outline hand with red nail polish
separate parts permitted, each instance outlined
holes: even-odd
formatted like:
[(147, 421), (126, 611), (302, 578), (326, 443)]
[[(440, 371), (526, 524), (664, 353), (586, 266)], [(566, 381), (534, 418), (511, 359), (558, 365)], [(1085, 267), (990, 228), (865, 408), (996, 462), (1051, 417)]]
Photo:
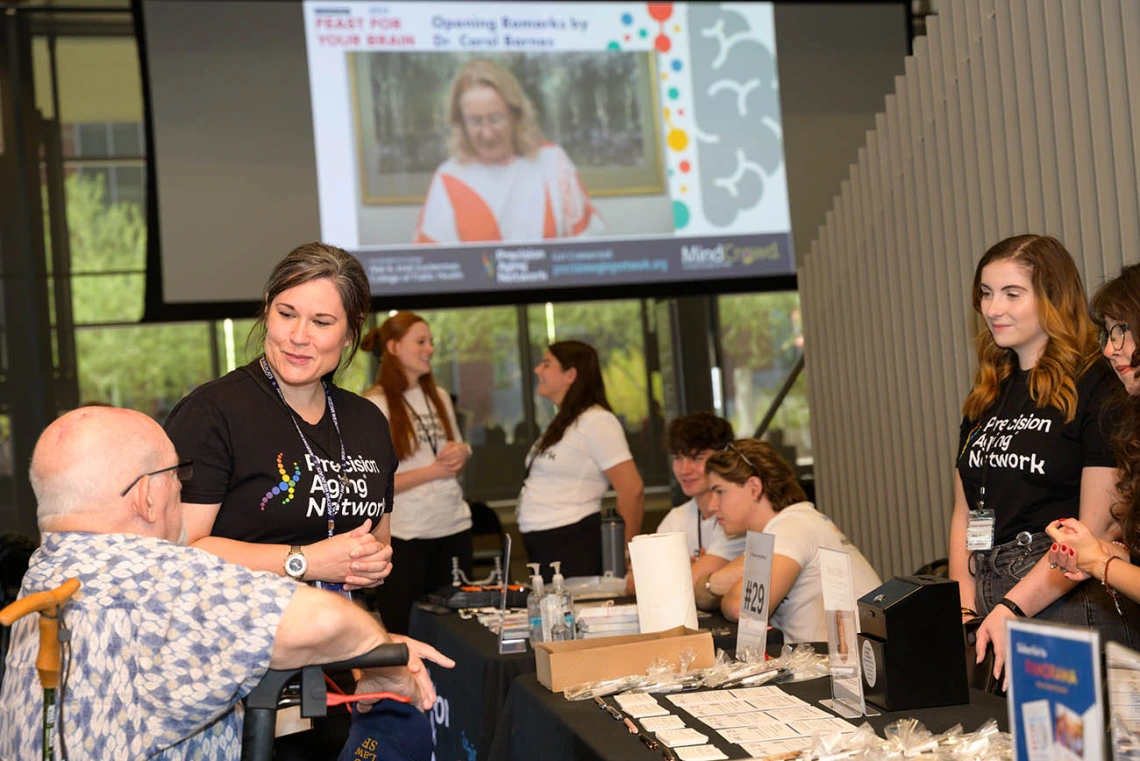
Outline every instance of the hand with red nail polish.
[(1122, 556), (1122, 551), (1113, 548), (1112, 544), (1095, 536), (1085, 525), (1076, 519), (1067, 518), (1047, 525), (1046, 531), (1055, 542), (1048, 554), (1048, 563), (1057, 565), (1067, 578), (1073, 581), (1082, 581), (1091, 577), (1093, 570), (1103, 564), (1106, 557), (1111, 554)]

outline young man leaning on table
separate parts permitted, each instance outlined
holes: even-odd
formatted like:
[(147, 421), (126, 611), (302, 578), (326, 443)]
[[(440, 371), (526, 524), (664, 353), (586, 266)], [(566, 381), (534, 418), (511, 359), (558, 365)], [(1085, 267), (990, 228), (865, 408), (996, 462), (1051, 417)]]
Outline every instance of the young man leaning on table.
[[(707, 459), (733, 441), (734, 435), (731, 423), (709, 412), (697, 412), (677, 417), (667, 425), (666, 436), (673, 476), (689, 501), (671, 510), (656, 528), (657, 533), (678, 532), (686, 534), (694, 587), (708, 574), (719, 570), (744, 552), (745, 535), (728, 536), (708, 507), (712, 497), (704, 465)], [(627, 559), (626, 591), (631, 595), (636, 594), (633, 570)]]

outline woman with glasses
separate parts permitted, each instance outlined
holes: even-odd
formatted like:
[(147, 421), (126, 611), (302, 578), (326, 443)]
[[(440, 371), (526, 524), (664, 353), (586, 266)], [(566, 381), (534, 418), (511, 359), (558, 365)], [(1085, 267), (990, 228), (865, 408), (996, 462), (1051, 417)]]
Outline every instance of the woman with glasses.
[(1123, 268), (1119, 276), (1101, 286), (1093, 297), (1090, 310), (1094, 321), (1100, 328), (1102, 353), (1120, 380), (1123, 390), (1111, 403), (1108, 412), (1114, 428), (1112, 442), (1118, 468), (1117, 475), (1118, 500), (1113, 509), (1121, 528), (1121, 542), (1110, 542), (1096, 536), (1081, 522), (1073, 518), (1055, 521), (1046, 530), (1054, 541), (1049, 554), (1050, 564), (1066, 574), (1072, 581), (1082, 581), (1091, 577), (1107, 589), (1117, 590), (1131, 600), (1140, 600), (1140, 568), (1133, 564), (1133, 559), (1140, 555), (1140, 419), (1140, 382), (1135, 373), (1140, 363), (1132, 325), (1140, 325), (1140, 265), (1130, 265)]
[(1069, 253), (1057, 239), (1037, 234), (1007, 238), (991, 247), (977, 264), (973, 285), (973, 305), (985, 324), (976, 337), (978, 364), (974, 385), (963, 406), (949, 543), (950, 576), (959, 583), (963, 618), (984, 617), (977, 634), (977, 659), (980, 663), (990, 642), (994, 648), (994, 676), (999, 676), (1004, 663), (1003, 620), (1023, 616), (1099, 629), (1104, 639), (1136, 645), (1137, 610), (1132, 606), (1120, 613), (1105, 590), (1093, 584), (1076, 584), (1050, 569), (1044, 557), (1052, 544), (1045, 527), (1059, 518), (1078, 515), (1096, 536), (1105, 537), (1114, 524), (1111, 508), (1115, 498), (1115, 464), (1108, 442), (1104, 407), (1116, 385), (1104, 363), (1098, 362), (1097, 334), (1088, 312), (1079, 273)]
[(399, 463), (394, 482), (395, 504), (391, 526), (394, 567), (387, 586), (377, 603), (388, 630), (406, 634), (413, 601), (452, 582), (451, 559), (457, 557), (460, 568), (469, 573), (472, 569), (472, 516), (458, 479), (471, 452), (462, 439), (450, 397), (435, 383), (431, 363), (434, 347), (431, 329), (425, 320), (414, 312), (402, 311), (388, 317), (380, 327), (372, 330), (361, 340), (361, 348), (381, 358), (376, 384), (364, 393), (387, 417)]
[[(755, 439), (741, 439), (709, 457), (704, 464), (711, 494), (709, 509), (729, 536), (750, 531), (769, 533), (775, 537), (768, 604), (770, 624), (782, 631), (786, 642), (821, 642), (827, 640), (819, 554), (821, 549), (834, 549), (850, 554), (853, 586), (857, 598), (880, 585), (881, 580), (862, 554), (831, 521), (808, 502), (791, 466), (769, 444)], [(707, 610), (718, 606), (727, 618), (738, 621), (741, 607), (745, 554), (696, 583), (697, 605)]]
[(602, 571), (601, 530), (601, 501), (611, 484), (616, 493), (617, 510), (625, 521), (625, 543), (640, 531), (644, 508), (644, 487), (627, 442), (624, 429), (609, 406), (596, 350), (581, 341), (569, 340), (551, 344), (534, 372), (537, 380), (536, 393), (556, 405), (557, 413), (527, 455), (525, 478), (518, 505), (518, 524), (529, 561), (541, 563), (546, 576), (550, 561), (562, 561), (562, 573), (567, 577), (600, 575)]
[(474, 59), (462, 67), (453, 80), (446, 105), (450, 128), (449, 157), (435, 172), (424, 201), (414, 239), (417, 244), (448, 244), (467, 242), (534, 240), (595, 235), (605, 230), (603, 222), (582, 185), (575, 167), (563, 149), (545, 140), (537, 122), (534, 106), (511, 71), (487, 59)]

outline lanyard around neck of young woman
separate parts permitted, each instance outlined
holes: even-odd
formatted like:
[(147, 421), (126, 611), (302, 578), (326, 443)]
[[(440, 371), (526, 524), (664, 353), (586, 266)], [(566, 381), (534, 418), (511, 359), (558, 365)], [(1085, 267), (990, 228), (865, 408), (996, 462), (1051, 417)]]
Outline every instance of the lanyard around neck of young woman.
[[(439, 452), (437, 446), (438, 440), (434, 432), (433, 428), (429, 428), (423, 418), (415, 409), (407, 399), (406, 394), (402, 396), (402, 400), (405, 406), (412, 414), (418, 427), (422, 430), (429, 443), (433, 453), (438, 456)], [(431, 403), (427, 397), (427, 393), (421, 389), (429, 411), (428, 414), (429, 420), (432, 416), (431, 411)]]
[(328, 487), (329, 479), (324, 460), (315, 455), (309, 442), (296, 420), (296, 414), (288, 403), (266, 358), (262, 355), (260, 362), (263, 372), (288, 410), (290, 417), (310, 459), (314, 464), (314, 475), (325, 497), (328, 537), (333, 537), (335, 532), (335, 521), (342, 499), (347, 487), (347, 460), (344, 440), (340, 430), (335, 407), (328, 383), (322, 378), (321, 382), (324, 392), (327, 407), (340, 444), (340, 473), (339, 477), (340, 487), (339, 494), (334, 496), (333, 491)]
[[(990, 460), (989, 453), (984, 451), (982, 461), (981, 483), (976, 503), (976, 509), (980, 511), (985, 509), (985, 493)], [(990, 420), (995, 420), (1003, 415), (1013, 386), (1016, 381), (1014, 375), (1018, 370), (1014, 370), (1008, 378), (998, 408)], [(1032, 398), (1027, 387), (1025, 398), (1018, 409), (1014, 414), (1015, 417), (1023, 412), (1027, 403)], [(1016, 430), (1011, 433), (1011, 437), (1021, 431)]]

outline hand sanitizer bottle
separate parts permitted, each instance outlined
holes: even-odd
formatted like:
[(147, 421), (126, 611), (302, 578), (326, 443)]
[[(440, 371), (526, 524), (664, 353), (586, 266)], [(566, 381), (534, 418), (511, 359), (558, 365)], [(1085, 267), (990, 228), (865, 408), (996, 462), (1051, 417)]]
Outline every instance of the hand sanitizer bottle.
[(544, 627), (541, 609), (541, 600), (544, 595), (544, 589), (539, 563), (527, 563), (532, 570), (531, 583), (531, 590), (527, 598), (527, 607), (531, 641), (532, 645), (549, 640), (549, 627)]
[(564, 586), (564, 578), (560, 571), (561, 561), (555, 561), (550, 564), (554, 569), (552, 589), (547, 595), (547, 599), (553, 600), (550, 604), (555, 622), (551, 629), (551, 637), (552, 641), (571, 640), (576, 638), (576, 629), (571, 596)]

